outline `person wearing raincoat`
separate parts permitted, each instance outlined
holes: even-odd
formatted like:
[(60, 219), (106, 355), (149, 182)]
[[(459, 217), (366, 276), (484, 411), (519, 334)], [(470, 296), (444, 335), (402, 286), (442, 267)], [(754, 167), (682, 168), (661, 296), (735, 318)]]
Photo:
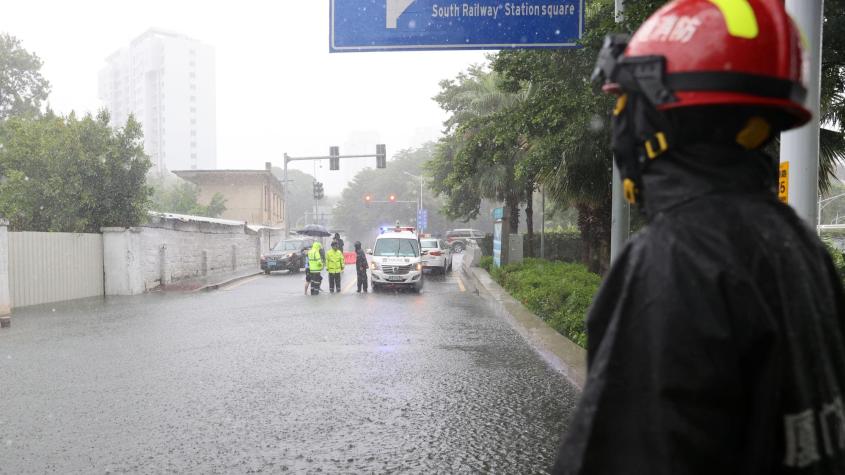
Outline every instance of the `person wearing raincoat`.
[(781, 132), (804, 124), (813, 117), (803, 104), (801, 37), (779, 0), (706, 1), (676, 0), (659, 9), (632, 37), (609, 36), (593, 76), (619, 99), (613, 114), (612, 146), (628, 200), (638, 205), (649, 224), (622, 249), (598, 292), (587, 318), (588, 374), (580, 401), (570, 421), (553, 472), (561, 474), (844, 474), (845, 466), (845, 303), (841, 281), (819, 237), (777, 196), (778, 162), (762, 150)]
[(329, 277), (330, 293), (334, 293), (336, 289), (339, 294), (342, 290), (341, 285), (341, 276), (344, 269), (344, 257), (343, 252), (338, 249), (339, 244), (336, 240), (331, 243), (331, 249), (326, 254), (326, 267)]
[(315, 279), (318, 283), (318, 287), (321, 287), (322, 276), (321, 272), (326, 265), (326, 259), (325, 252), (319, 242), (315, 241), (312, 245), (311, 250), (306, 255), (306, 279), (305, 292), (307, 296), (309, 283)]
[(354, 243), (356, 258), (357, 284), (357, 293), (362, 293), (360, 292), (368, 293), (368, 277), (367, 273), (369, 266), (365, 252), (362, 248), (362, 244), (359, 240)]

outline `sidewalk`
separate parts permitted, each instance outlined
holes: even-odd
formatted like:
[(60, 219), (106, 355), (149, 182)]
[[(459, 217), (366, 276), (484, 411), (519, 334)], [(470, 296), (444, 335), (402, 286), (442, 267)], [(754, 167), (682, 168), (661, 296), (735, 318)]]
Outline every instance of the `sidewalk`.
[(187, 280), (158, 287), (153, 291), (176, 292), (191, 292), (215, 290), (220, 287), (227, 285), (242, 279), (262, 274), (261, 270), (250, 270), (245, 272), (214, 275), (203, 278)]

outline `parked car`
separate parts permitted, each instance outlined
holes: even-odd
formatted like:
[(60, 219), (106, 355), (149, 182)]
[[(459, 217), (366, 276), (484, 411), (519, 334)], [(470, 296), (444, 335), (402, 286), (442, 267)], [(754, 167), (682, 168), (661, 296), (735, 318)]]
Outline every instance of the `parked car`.
[(452, 269), (452, 253), (451, 249), (447, 243), (439, 239), (429, 238), (424, 238), (420, 240), (422, 255), (423, 268), (435, 269), (440, 273), (445, 274)]
[(375, 242), (370, 263), (372, 288), (377, 291), (385, 287), (409, 287), (417, 292), (421, 291), (423, 284), (423, 277), (420, 246), (420, 241), (414, 232), (402, 230), (391, 232), (384, 232), (378, 236)]
[(260, 265), (265, 274), (269, 274), (274, 271), (287, 270), (293, 273), (298, 272), (305, 266), (305, 257), (308, 251), (311, 247), (314, 241), (313, 239), (291, 239), (281, 241), (268, 252), (260, 257)]
[(475, 229), (455, 229), (453, 230), (447, 231), (446, 236), (447, 243), (454, 253), (461, 253), (467, 247), (469, 243), (481, 238), (485, 236), (482, 231)]

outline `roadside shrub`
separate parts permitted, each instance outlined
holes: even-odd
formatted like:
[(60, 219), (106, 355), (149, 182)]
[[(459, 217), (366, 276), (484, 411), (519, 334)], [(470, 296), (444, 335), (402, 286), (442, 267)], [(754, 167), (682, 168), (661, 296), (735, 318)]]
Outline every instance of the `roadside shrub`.
[(834, 245), (830, 239), (823, 239), (824, 243), (833, 261), (835, 267), (845, 286), (845, 255), (841, 250), (834, 246)]
[(493, 257), (491, 256), (482, 256), (480, 260), (479, 266), (489, 272), (491, 268), (493, 265)]
[(491, 276), (516, 299), (545, 321), (553, 328), (582, 347), (586, 347), (585, 319), (587, 311), (601, 282), (601, 277), (590, 272), (581, 264), (558, 262), (536, 259), (526, 259), (521, 263), (508, 265), (503, 268), (491, 267), (490, 272)]

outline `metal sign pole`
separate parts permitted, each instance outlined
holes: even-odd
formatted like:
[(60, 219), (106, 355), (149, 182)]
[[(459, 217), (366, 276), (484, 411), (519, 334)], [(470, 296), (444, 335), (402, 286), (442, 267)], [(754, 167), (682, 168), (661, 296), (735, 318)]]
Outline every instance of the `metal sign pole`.
[(813, 117), (809, 123), (798, 129), (781, 134), (780, 160), (782, 168), (788, 175), (786, 195), (788, 202), (804, 220), (813, 226), (817, 226), (819, 156), (821, 52), (823, 31), (823, 0), (786, 0), (785, 7), (803, 33), (808, 45), (807, 56), (809, 63), (809, 73), (806, 81), (808, 89), (806, 107), (813, 113)]
[[(622, 192), (622, 182), (620, 173), (614, 161), (612, 178), (611, 229), (610, 258), (612, 264), (620, 253), (629, 237), (630, 231), (630, 213), (629, 204), (626, 202)], [(621, 22), (623, 18), (624, 8), (624, 4), (623, 0), (615, 0), (615, 19), (617, 23)]]
[(288, 189), (289, 185), (288, 174), (288, 156), (286, 152), (284, 155), (284, 170), (283, 174), (285, 182), (283, 189), (283, 208), (284, 230), (284, 235), (285, 239), (288, 239), (290, 234), (290, 223), (288, 213)]

